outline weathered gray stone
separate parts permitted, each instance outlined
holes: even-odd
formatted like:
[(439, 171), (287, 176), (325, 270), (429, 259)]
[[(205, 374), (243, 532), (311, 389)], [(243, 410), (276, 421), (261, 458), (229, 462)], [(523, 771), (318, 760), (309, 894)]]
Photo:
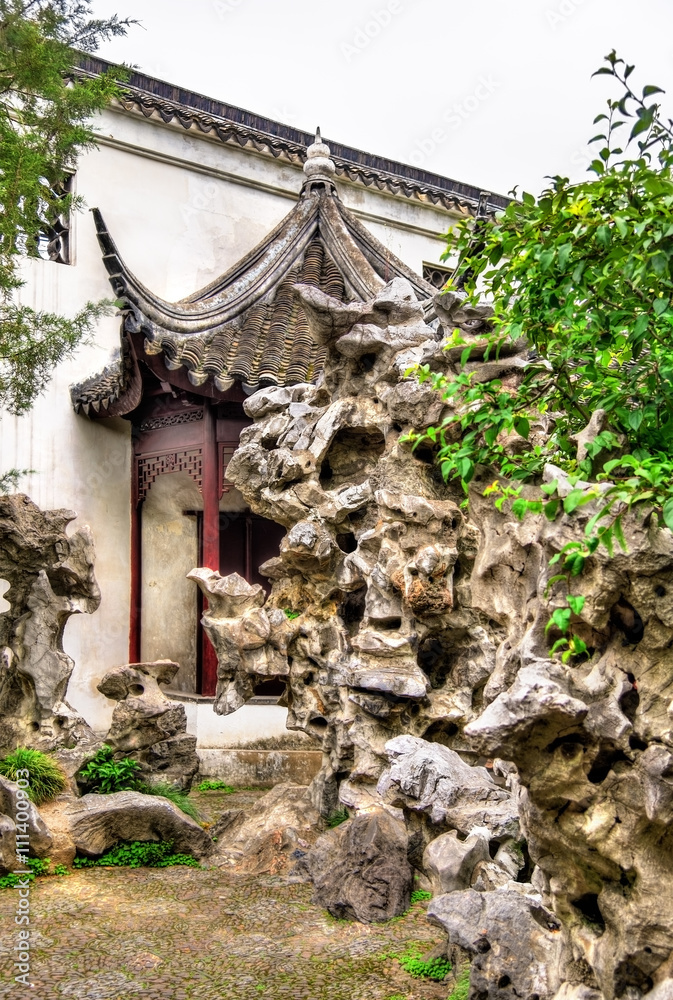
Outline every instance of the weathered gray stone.
[(78, 851), (88, 856), (99, 856), (120, 841), (171, 841), (176, 852), (190, 854), (198, 858), (206, 857), (213, 852), (213, 843), (208, 833), (167, 799), (160, 796), (152, 796), (130, 791), (108, 794), (87, 794), (69, 804), (65, 811), (72, 839)]
[(48, 828), (34, 804), (26, 798), (26, 792), (15, 782), (0, 775), (0, 848), (0, 863), (7, 870), (12, 870), (16, 861), (16, 814), (18, 809), (28, 814), (25, 831), (21, 820), (21, 832), (28, 834), (29, 840), (30, 856), (46, 857), (52, 845), (52, 838)]
[(110, 729), (104, 741), (119, 753), (132, 754), (134, 759), (145, 765), (146, 773), (188, 791), (199, 766), (196, 750), (196, 738), (186, 732), (186, 713), (183, 705), (167, 698), (159, 685), (170, 683), (180, 666), (167, 659), (154, 662), (124, 665), (107, 672), (97, 687), (108, 698), (118, 701), (113, 713)]
[(19, 745), (51, 750), (67, 741), (68, 727), (75, 722), (84, 723), (64, 698), (74, 663), (63, 650), (62, 639), (65, 624), (70, 615), (95, 612), (100, 602), (100, 594), (93, 572), (93, 540), (88, 526), (66, 535), (66, 525), (77, 516), (69, 510), (42, 511), (25, 495), (0, 496), (0, 578), (11, 584), (3, 596), (11, 608), (0, 616), (0, 754)]
[(412, 873), (407, 858), (407, 838), (403, 823), (394, 819), (387, 811), (381, 810), (359, 815), (321, 837), (307, 862), (314, 886), (313, 901), (324, 907), (334, 916), (340, 919), (356, 919), (366, 923), (385, 921), (408, 910), (412, 881)]
[(513, 996), (528, 998), (535, 994), (542, 1000), (551, 1000), (563, 981), (565, 968), (565, 938), (560, 921), (535, 898), (511, 891), (478, 892), (470, 889), (437, 897), (430, 901), (428, 908), (429, 919), (446, 930), (450, 943), (455, 944), (470, 954), (470, 994), (488, 1000), (504, 1000)]
[(464, 841), (458, 840), (456, 830), (438, 836), (429, 842), (423, 856), (423, 870), (431, 881), (435, 896), (469, 888), (474, 869), (478, 862), (490, 859), (488, 839), (478, 834), (467, 837)]

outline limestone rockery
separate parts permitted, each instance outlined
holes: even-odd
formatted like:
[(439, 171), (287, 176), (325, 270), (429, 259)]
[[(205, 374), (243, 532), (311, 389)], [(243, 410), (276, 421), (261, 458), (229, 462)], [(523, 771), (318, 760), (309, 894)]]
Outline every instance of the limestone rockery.
[[(465, 308), (457, 295), (438, 296), (435, 327), (407, 281), (397, 277), (371, 301), (344, 303), (311, 286), (295, 285), (317, 343), (328, 349), (321, 383), (260, 389), (244, 405), (253, 420), (226, 472), (254, 511), (287, 527), (279, 555), (261, 568), (272, 583), (271, 595), (239, 578), (197, 569), (191, 574), (209, 600), (203, 624), (220, 658), (215, 710), (225, 715), (243, 705), (261, 679), (284, 679), (289, 727), (309, 733), (323, 750), (323, 766), (312, 786), (313, 801), (325, 817), (346, 805), (351, 819), (320, 842), (303, 864), (326, 906), (335, 913), (381, 920), (407, 905), (413, 869), (435, 889), (429, 916), (446, 928), (455, 965), (470, 959), (472, 998), (669, 998), (673, 993), (673, 536), (651, 516), (625, 518), (628, 554), (595, 553), (574, 585), (586, 602), (573, 627), (589, 647), (589, 656), (564, 664), (548, 652), (555, 635), (544, 633), (552, 605), (566, 601), (562, 581), (546, 597), (549, 558), (584, 530), (593, 506), (550, 523), (534, 516), (521, 523), (482, 495), (494, 475), (486, 470), (474, 479), (468, 517), (455, 487), (444, 483), (430, 451), (411, 450), (403, 435), (439, 422), (447, 405), (431, 387), (406, 374), (414, 362), (452, 373), (463, 348), (447, 345), (456, 327), (473, 348), (468, 366), (477, 380), (498, 377), (515, 389), (525, 352), (483, 361), (488, 308)], [(362, 901), (363, 884), (380, 896)], [(349, 825), (360, 823), (361, 838), (349, 833)]]

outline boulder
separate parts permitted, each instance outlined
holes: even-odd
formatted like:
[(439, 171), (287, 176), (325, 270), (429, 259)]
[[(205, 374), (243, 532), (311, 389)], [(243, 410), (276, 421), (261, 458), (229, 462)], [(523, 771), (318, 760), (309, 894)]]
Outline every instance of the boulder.
[(457, 831), (453, 830), (437, 837), (428, 844), (423, 855), (423, 870), (432, 882), (434, 896), (465, 889), (469, 887), (473, 871), (478, 862), (489, 861), (488, 839), (478, 833), (470, 836), (463, 841), (457, 839)]
[(190, 854), (198, 858), (207, 857), (213, 850), (212, 840), (206, 831), (168, 800), (160, 796), (150, 796), (129, 790), (106, 795), (91, 793), (73, 801), (65, 811), (72, 839), (78, 851), (88, 856), (99, 856), (120, 841), (172, 841), (175, 852)]
[(470, 993), (485, 1000), (509, 1000), (513, 997), (529, 998), (536, 994), (541, 1000), (551, 1000), (565, 978), (564, 952), (565, 938), (560, 921), (542, 905), (538, 897), (507, 890), (484, 892), (468, 889), (437, 897), (430, 901), (427, 912), (430, 920), (447, 931), (450, 944), (458, 946), (471, 956), (470, 979)]
[(0, 864), (9, 871), (16, 866), (16, 814), (18, 809), (28, 813), (27, 828), (30, 855), (42, 858), (48, 854), (52, 845), (52, 837), (44, 821), (33, 803), (23, 798), (24, 793), (17, 783), (0, 775)]
[(325, 908), (335, 917), (341, 919), (356, 919), (365, 923), (380, 922), (405, 913), (409, 906), (412, 883), (412, 871), (407, 858), (407, 837), (404, 825), (382, 809), (357, 816), (322, 836), (306, 861), (314, 886), (313, 902)]

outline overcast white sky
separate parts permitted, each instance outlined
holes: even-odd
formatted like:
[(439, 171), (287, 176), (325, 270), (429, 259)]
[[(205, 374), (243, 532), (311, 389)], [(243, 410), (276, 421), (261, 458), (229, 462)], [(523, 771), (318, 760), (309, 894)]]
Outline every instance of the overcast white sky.
[(98, 17), (115, 12), (143, 22), (100, 50), (102, 56), (136, 64), (143, 72), (306, 130), (321, 126), (324, 136), (367, 151), (417, 165), (455, 179), (505, 194), (516, 184), (537, 194), (546, 174), (562, 173), (580, 180), (588, 163), (586, 142), (596, 131), (591, 124), (609, 94), (618, 95), (605, 78), (589, 79), (611, 47), (636, 67), (632, 82), (657, 84), (669, 91), (662, 101), (673, 118), (673, 0), (341, 0), (337, 3), (300, 0), (94, 0)]

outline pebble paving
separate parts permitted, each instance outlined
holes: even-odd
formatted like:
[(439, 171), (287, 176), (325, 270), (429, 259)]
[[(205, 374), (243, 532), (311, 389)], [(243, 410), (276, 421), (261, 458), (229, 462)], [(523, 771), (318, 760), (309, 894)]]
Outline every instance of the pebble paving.
[[(446, 1000), (452, 985), (411, 978), (391, 955), (413, 945), (426, 954), (443, 940), (440, 932), (425, 918), (425, 904), (416, 903), (406, 915), (383, 924), (367, 925), (335, 920), (311, 902), (312, 886), (291, 881), (286, 872), (252, 876), (221, 868), (196, 869), (174, 867), (163, 869), (98, 868), (71, 872), (68, 876), (37, 879), (31, 890), (31, 983), (29, 988), (12, 981), (15, 939), (13, 890), (0, 890), (0, 997), (15, 1000), (177, 1000)], [(193, 796), (206, 819), (216, 816), (224, 808), (249, 805), (259, 793), (237, 793), (222, 799), (214, 792)]]

